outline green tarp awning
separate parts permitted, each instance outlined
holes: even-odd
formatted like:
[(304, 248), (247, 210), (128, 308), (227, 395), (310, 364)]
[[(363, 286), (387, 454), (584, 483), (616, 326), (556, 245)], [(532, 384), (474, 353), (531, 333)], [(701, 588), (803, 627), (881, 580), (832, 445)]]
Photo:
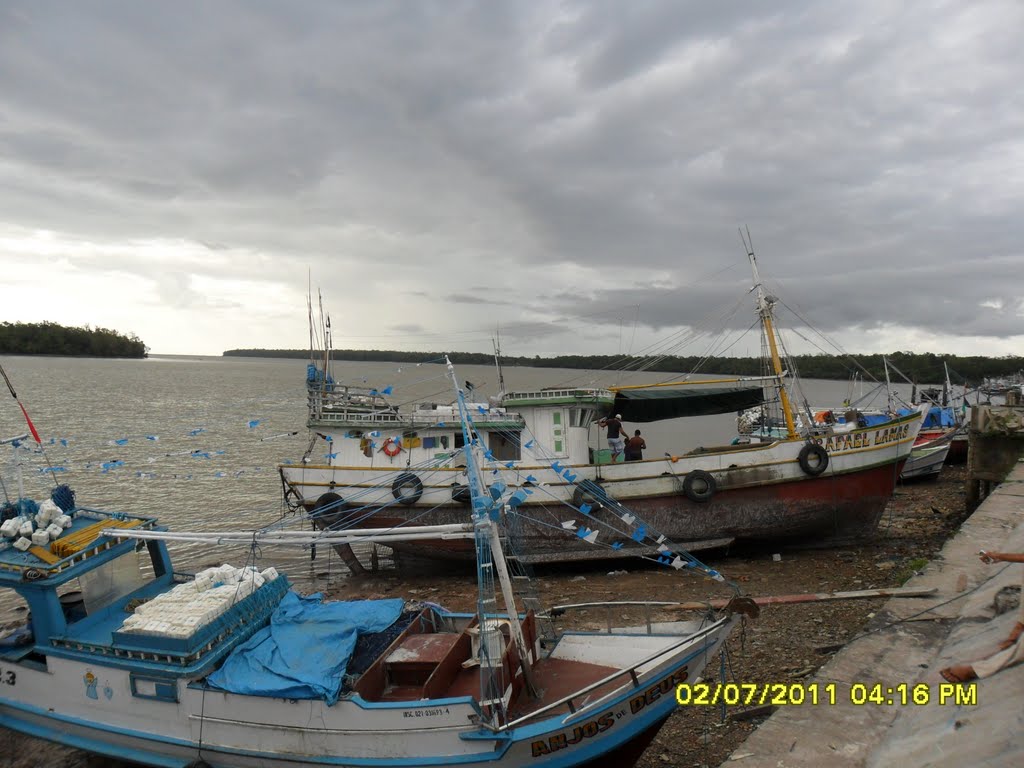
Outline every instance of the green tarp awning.
[(674, 418), (736, 412), (758, 405), (764, 401), (763, 387), (755, 386), (706, 389), (664, 389), (656, 388), (619, 391), (616, 395), (612, 413), (622, 415), (624, 421), (635, 422), (648, 422)]

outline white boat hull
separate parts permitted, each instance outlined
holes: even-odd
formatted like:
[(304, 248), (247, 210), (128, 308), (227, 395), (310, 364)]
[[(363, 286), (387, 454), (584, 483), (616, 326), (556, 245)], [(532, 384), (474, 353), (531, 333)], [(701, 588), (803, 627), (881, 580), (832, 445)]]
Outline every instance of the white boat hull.
[[(865, 428), (821, 438), (819, 443), (828, 454), (828, 465), (818, 474), (809, 474), (799, 459), (809, 443), (799, 439), (702, 450), (666, 458), (602, 465), (496, 463), (487, 469), (489, 481), (529, 491), (517, 517), (528, 518), (532, 510), (566, 502), (580, 506), (578, 482), (588, 480), (600, 484), (606, 494), (636, 512), (649, 525), (687, 549), (699, 549), (701, 542), (743, 539), (798, 539), (819, 542), (852, 540), (872, 533), (890, 497), (904, 462), (909, 455), (922, 419), (917, 415), (904, 418), (892, 426)], [(309, 509), (324, 493), (336, 493), (344, 499), (346, 511), (329, 522), (344, 526), (345, 515), (356, 517), (363, 506), (388, 505), (373, 517), (373, 526), (404, 524), (413, 519), (426, 525), (466, 522), (470, 507), (453, 500), (452, 489), (465, 481), (459, 467), (442, 467), (422, 473), (422, 493), (411, 503), (399, 503), (388, 481), (399, 476), (395, 468), (321, 465), (282, 465), (280, 469), (285, 487)], [(609, 557), (610, 551), (567, 536), (558, 538), (547, 525), (532, 530), (529, 521), (521, 522), (519, 556), (540, 560)], [(405, 546), (420, 555), (439, 557), (470, 557), (473, 549), (465, 543), (431, 541)], [(695, 500), (687, 494), (687, 477), (698, 470), (712, 475), (716, 488), (709, 498)], [(576, 528), (587, 523), (587, 516), (562, 513), (558, 523), (571, 519)], [(628, 541), (617, 554), (635, 553)]]
[(129, 671), (50, 655), (45, 670), (6, 661), (1, 667), (3, 675), (14, 674), (15, 684), (3, 687), (0, 709), (4, 725), (28, 734), (120, 759), (167, 766), (185, 766), (199, 759), (212, 766), (255, 768), (265, 766), (310, 765), (343, 766), (529, 765), (543, 755), (546, 765), (583, 765), (625, 745), (663, 721), (675, 706), (674, 687), (699, 675), (721, 645), (737, 618), (728, 618), (711, 625), (706, 632), (637, 670), (636, 684), (625, 674), (609, 693), (603, 689), (593, 702), (583, 698), (574, 714), (554, 714), (502, 732), (488, 732), (473, 724), (479, 711), (469, 697), (374, 704), (352, 695), (331, 706), (320, 700), (287, 700), (206, 690), (181, 678), (173, 682), (179, 702), (145, 699), (133, 694)]

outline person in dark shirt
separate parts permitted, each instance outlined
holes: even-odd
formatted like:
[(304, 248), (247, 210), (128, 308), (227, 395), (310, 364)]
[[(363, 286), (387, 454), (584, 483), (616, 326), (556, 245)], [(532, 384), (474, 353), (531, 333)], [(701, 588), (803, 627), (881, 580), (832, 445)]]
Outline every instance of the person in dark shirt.
[(616, 414), (614, 417), (601, 419), (598, 426), (607, 427), (607, 438), (609, 447), (611, 451), (611, 460), (613, 463), (617, 461), (619, 455), (623, 453), (625, 442), (621, 419), (621, 415)]
[(634, 436), (627, 440), (625, 446), (625, 461), (632, 461), (643, 460), (642, 452), (647, 446), (641, 434), (640, 430), (635, 430)]

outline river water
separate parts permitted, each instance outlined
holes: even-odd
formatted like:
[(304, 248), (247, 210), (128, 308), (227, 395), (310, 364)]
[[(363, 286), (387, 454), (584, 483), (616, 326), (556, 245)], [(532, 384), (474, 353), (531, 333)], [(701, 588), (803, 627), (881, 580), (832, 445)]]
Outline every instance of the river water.
[[(48, 497), (55, 479), (74, 488), (79, 506), (157, 516), (173, 530), (247, 530), (267, 525), (285, 515), (277, 464), (300, 460), (307, 445), (304, 360), (224, 357), (158, 356), (141, 361), (50, 357), (0, 357), (3, 366), (43, 440), (43, 451), (22, 457), (23, 494), (39, 501)], [(336, 381), (380, 387), (392, 386), (394, 403), (450, 402), (454, 395), (443, 364), (333, 363)], [(641, 428), (648, 446), (648, 457), (704, 445), (728, 443), (735, 435), (735, 413), (642, 425), (626, 424), (627, 429)], [(673, 380), (674, 374), (630, 374), (511, 366), (503, 370), (506, 390), (559, 386), (611, 385)], [(315, 589), (345, 571), (327, 547), (312, 561), (308, 551), (267, 547), (258, 552), (262, 566), (275, 565), (304, 589)], [(247, 548), (171, 543), (171, 553), (178, 571), (188, 572), (226, 562), (241, 566), (251, 554)], [(837, 404), (850, 395), (846, 382), (810, 380), (803, 385), (810, 403)], [(477, 393), (496, 393), (499, 379), (494, 367), (457, 365), (458, 376), (474, 383)], [(15, 400), (8, 398), (0, 407), (0, 439), (28, 431)], [(6, 495), (19, 496), (8, 446), (0, 446)], [(9, 621), (19, 613), (17, 596), (0, 594), (0, 621)], [(908, 398), (910, 386), (896, 388)]]

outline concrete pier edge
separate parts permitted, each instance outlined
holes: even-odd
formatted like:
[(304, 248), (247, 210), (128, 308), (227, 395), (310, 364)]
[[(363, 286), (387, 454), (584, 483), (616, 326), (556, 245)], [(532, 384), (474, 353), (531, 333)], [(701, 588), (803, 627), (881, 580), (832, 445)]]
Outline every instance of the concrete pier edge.
[[(968, 662), (989, 656), (1009, 634), (1019, 615), (1016, 609), (996, 616), (993, 599), (1004, 586), (1020, 586), (1024, 565), (1001, 563), (986, 565), (979, 560), (978, 550), (1024, 552), (1024, 463), (1018, 462), (998, 487), (982, 503), (920, 575), (909, 580), (905, 586), (938, 588), (936, 593), (926, 598), (891, 599), (877, 612), (862, 632), (803, 685), (817, 683), (819, 691), (835, 683), (836, 702), (781, 707), (728, 757), (724, 764), (781, 768), (829, 766), (933, 766), (940, 767), (1024, 765), (1024, 663), (975, 682), (976, 688), (958, 692), (941, 678), (939, 670), (951, 664)], [(860, 684), (869, 689), (877, 683), (895, 703), (851, 703), (851, 686)], [(919, 698), (929, 695), (927, 704), (899, 703), (903, 683), (911, 689), (920, 683)], [(866, 689), (856, 688), (856, 699)], [(975, 692), (977, 703), (968, 703)]]

